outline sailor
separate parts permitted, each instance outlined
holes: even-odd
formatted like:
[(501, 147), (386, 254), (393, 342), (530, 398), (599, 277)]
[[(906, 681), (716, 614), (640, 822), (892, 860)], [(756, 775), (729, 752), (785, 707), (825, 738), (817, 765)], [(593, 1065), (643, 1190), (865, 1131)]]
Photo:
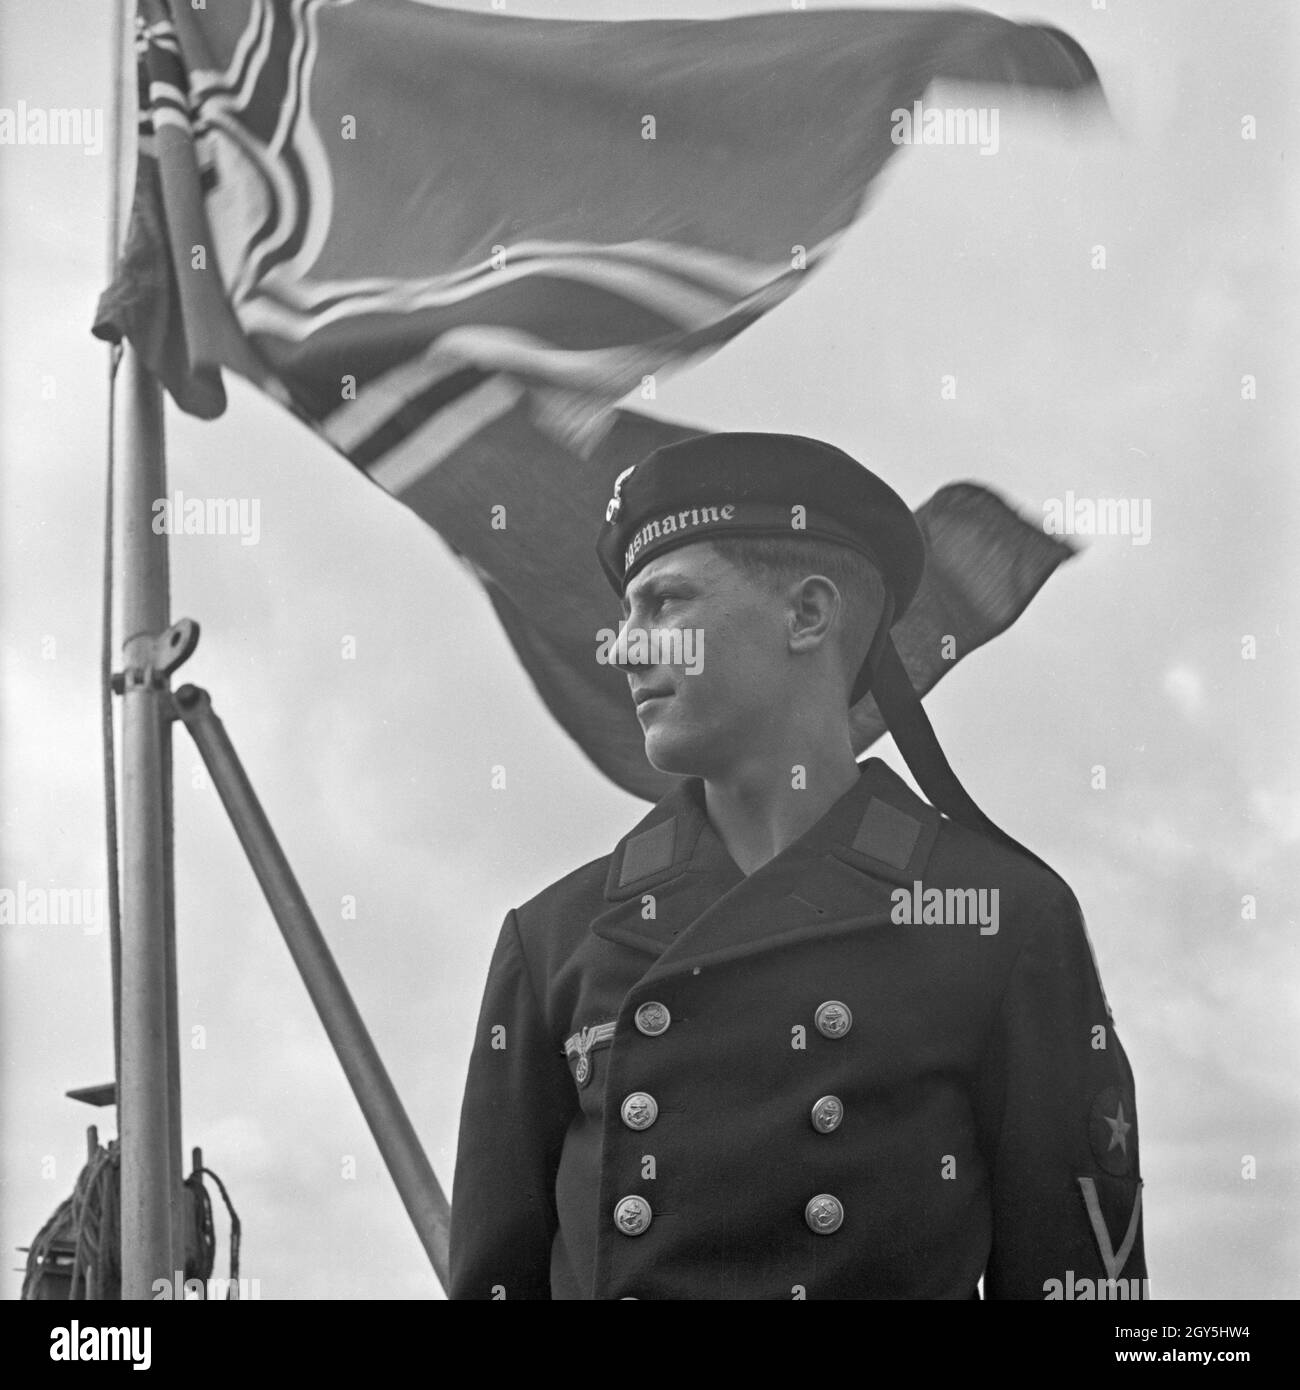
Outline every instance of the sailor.
[[(975, 1299), (1038, 1299), (1122, 1279), (1124, 1297), (1145, 1294), (1137, 1120), (1132, 1074), (1109, 1013), (1076, 899), (1063, 879), (988, 821), (950, 771), (889, 636), (922, 582), (926, 547), (906, 503), (878, 477), (833, 446), (795, 436), (718, 433), (664, 447), (619, 479), (597, 542), (599, 561), (623, 604), (624, 629), (693, 635), (698, 661), (673, 664), (671, 641), (616, 643), (653, 765), (681, 780), (608, 855), (574, 871), (507, 915), (489, 972), (465, 1093), (453, 1193), (451, 1297), (493, 1299)], [(849, 709), (871, 693), (926, 799), (878, 760), (855, 761)]]

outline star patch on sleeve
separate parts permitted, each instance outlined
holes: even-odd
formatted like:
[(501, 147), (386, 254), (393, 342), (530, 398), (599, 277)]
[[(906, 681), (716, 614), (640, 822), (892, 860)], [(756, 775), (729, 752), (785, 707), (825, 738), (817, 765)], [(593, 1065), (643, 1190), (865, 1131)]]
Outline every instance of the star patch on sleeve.
[(1111, 1086), (1098, 1094), (1092, 1102), (1089, 1119), (1089, 1140), (1093, 1156), (1103, 1171), (1119, 1177), (1134, 1172), (1137, 1151), (1136, 1111), (1132, 1095), (1121, 1088)]

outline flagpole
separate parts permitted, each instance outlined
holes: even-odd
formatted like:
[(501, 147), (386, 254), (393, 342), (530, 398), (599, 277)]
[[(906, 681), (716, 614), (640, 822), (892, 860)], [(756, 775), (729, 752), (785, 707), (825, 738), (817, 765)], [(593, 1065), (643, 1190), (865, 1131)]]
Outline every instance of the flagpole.
[(157, 636), (167, 627), (166, 537), (152, 534), (152, 500), (165, 496), (162, 401), (157, 382), (128, 345), (122, 358), (118, 385), (124, 396), (117, 507), (121, 522), (123, 652), (122, 729), (122, 906), (120, 987), (121, 1049), (118, 1101), (121, 1168), (122, 1297), (126, 1300), (151, 1298), (154, 1280), (172, 1275), (171, 1063), (167, 913), (168, 884), (164, 741), (171, 735), (161, 702), (163, 691), (154, 672)]
[[(154, 500), (167, 495), (161, 387), (128, 344), (123, 345), (116, 388), (121, 393), (120, 432), (115, 444), (114, 509), (117, 517), (123, 663), (118, 687), (122, 698), (121, 878), (122, 900), (119, 980), (120, 1049), (117, 1095), (121, 1169), (121, 1295), (124, 1300), (151, 1300), (157, 1279), (171, 1279), (181, 1242), (179, 1153), (179, 1059), (176, 1045), (175, 960), (170, 934), (171, 865), (169, 724), (166, 673), (159, 671), (158, 639), (170, 624), (167, 537), (153, 532)], [(120, 0), (115, 8), (116, 80), (121, 95), (115, 206), (121, 206), (133, 105), (134, 65), (124, 61), (123, 46), (131, 43), (127, 4)]]

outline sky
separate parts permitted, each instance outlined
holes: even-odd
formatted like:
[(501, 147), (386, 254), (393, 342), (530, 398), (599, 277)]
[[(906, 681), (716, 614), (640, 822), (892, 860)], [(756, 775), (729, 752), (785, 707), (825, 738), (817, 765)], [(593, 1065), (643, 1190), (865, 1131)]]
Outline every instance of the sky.
[[(1060, 870), (1079, 896), (1138, 1089), (1148, 1261), (1154, 1298), (1297, 1296), (1296, 864), (1300, 855), (1300, 793), (1294, 735), (1296, 274), (1283, 169), (1294, 148), (1295, 9), (1281, 0), (1032, 0), (996, 12), (1058, 24), (1084, 44), (1102, 75), (1114, 121), (1078, 123), (1041, 104), (1004, 113), (997, 157), (969, 148), (913, 147), (891, 163), (866, 214), (802, 291), (709, 360), (661, 382), (653, 411), (714, 429), (786, 430), (830, 439), (884, 474), (914, 506), (950, 480), (983, 481), (1037, 523), (1052, 500), (1129, 497), (1149, 507), (1150, 537), (1093, 536), (1009, 633), (967, 659), (925, 702), (951, 761), (989, 815)], [(210, 690), (444, 1185), (451, 1183), (460, 1095), (487, 962), (503, 915), (576, 866), (608, 852), (646, 807), (602, 778), (543, 709), (477, 586), (435, 534), (242, 380), (228, 376), (229, 410), (214, 423), (167, 411), (171, 487), (260, 500), (261, 537), (183, 537), (172, 542), (172, 615), (198, 619), (203, 638), (180, 677)], [(87, 332), (105, 274), (111, 143), (101, 151), (0, 146), (0, 884), (96, 889), (105, 883), (98, 683), (107, 353)], [(438, 1287), (193, 747), (175, 731), (178, 943), (185, 1142), (225, 1179), (244, 1224), (243, 1269), (265, 1298), (440, 1297)], [(102, 914), (95, 925), (0, 924), (0, 1297), (18, 1296), (18, 1255), (76, 1180), (89, 1123), (113, 1124), (63, 1092), (112, 1079), (108, 942)], [(110, 10), (61, 0), (8, 0), (0, 16), (0, 107), (111, 107)], [(506, 0), (510, 14), (562, 18), (714, 17), (753, 10), (742, 4)]]

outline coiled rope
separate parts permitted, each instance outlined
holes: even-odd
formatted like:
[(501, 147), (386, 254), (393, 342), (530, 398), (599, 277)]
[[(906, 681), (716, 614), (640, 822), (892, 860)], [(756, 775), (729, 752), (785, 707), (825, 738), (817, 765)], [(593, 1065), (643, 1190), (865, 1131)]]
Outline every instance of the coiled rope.
[[(23, 1300), (71, 1299), (116, 1301), (121, 1298), (120, 1235), (120, 1151), (116, 1139), (105, 1148), (98, 1146), (78, 1175), (72, 1195), (60, 1203), (38, 1233), (29, 1249), (21, 1296)], [(212, 1201), (204, 1183), (204, 1176), (211, 1178), (219, 1190), (230, 1220), (230, 1278), (225, 1297), (237, 1299), (241, 1222), (220, 1176), (205, 1166), (196, 1166), (184, 1182), (186, 1239), (183, 1279), (199, 1281), (206, 1291), (215, 1263), (217, 1245)], [(58, 1284), (67, 1280), (67, 1294), (62, 1293)]]

